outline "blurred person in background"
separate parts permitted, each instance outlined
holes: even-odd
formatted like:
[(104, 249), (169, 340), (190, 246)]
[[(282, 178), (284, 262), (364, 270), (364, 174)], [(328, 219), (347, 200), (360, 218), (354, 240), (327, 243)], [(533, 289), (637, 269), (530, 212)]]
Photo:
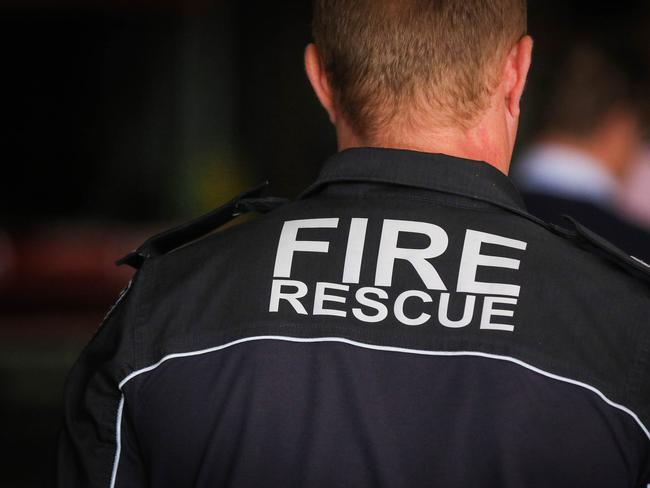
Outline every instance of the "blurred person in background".
[(650, 143), (646, 143), (630, 169), (626, 178), (619, 196), (619, 207), (626, 216), (633, 221), (637, 222), (650, 233)]
[(650, 270), (580, 227), (568, 233), (529, 215), (507, 175), (519, 125), (520, 103), (531, 61), (532, 40), (527, 34), (527, 12), (524, 0), (316, 0), (313, 24), (314, 42), (305, 49), (305, 68), (312, 88), (336, 130), (339, 152), (327, 160), (317, 180), (297, 199), (257, 219), (202, 237), (246, 209), (272, 207), (280, 202), (249, 193), (196, 220), (155, 236), (120, 261), (139, 270), (71, 371), (65, 390), (65, 421), (59, 445), (57, 482), (61, 488), (186, 487), (469, 487), (640, 488), (650, 482), (650, 331), (648, 327)]
[(637, 258), (650, 261), (650, 233), (625, 217), (618, 205), (634, 162), (641, 149), (645, 118), (643, 101), (646, 93), (642, 76), (634, 69), (633, 61), (599, 46), (596, 41), (577, 41), (567, 49), (567, 57), (560, 67), (545, 110), (545, 125), (536, 141), (515, 164), (514, 176), (523, 193), (529, 212), (545, 220), (561, 225), (568, 225), (563, 216), (567, 214), (595, 231)]

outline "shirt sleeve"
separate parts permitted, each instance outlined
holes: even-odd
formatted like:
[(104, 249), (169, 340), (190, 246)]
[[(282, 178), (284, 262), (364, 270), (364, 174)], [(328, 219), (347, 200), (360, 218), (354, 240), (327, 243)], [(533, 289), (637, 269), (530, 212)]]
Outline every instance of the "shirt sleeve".
[(107, 314), (94, 336), (82, 352), (68, 376), (64, 391), (64, 412), (63, 424), (58, 441), (56, 460), (55, 487), (64, 488), (115, 488), (116, 484), (116, 468), (120, 447), (120, 420), (124, 401), (119, 385), (120, 381), (132, 371), (133, 358), (133, 336), (134, 322), (137, 317), (135, 302), (135, 289), (139, 271), (123, 291)]

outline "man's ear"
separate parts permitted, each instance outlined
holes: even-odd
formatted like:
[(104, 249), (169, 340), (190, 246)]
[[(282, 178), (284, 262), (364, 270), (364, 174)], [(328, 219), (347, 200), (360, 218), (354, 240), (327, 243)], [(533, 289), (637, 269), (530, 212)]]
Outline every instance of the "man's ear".
[(306, 46), (304, 58), (306, 74), (315, 93), (321, 104), (328, 113), (330, 121), (334, 124), (336, 123), (336, 112), (334, 106), (333, 94), (324, 68), (322, 64), (320, 56), (316, 47), (312, 42)]
[(520, 114), (520, 103), (524, 90), (532, 59), (533, 41), (530, 36), (523, 36), (511, 50), (507, 57), (503, 75), (503, 80), (504, 94), (507, 110), (514, 119), (518, 118)]

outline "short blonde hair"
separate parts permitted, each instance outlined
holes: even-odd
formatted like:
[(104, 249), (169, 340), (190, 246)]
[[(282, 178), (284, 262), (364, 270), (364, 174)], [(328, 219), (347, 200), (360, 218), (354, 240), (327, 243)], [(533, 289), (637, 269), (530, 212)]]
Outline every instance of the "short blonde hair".
[(335, 94), (335, 104), (359, 135), (370, 138), (396, 119), (408, 120), (422, 111), (433, 111), (442, 123), (467, 126), (486, 108), (497, 81), (496, 64), (527, 31), (527, 15), (526, 0), (315, 0), (312, 26), (314, 39)]

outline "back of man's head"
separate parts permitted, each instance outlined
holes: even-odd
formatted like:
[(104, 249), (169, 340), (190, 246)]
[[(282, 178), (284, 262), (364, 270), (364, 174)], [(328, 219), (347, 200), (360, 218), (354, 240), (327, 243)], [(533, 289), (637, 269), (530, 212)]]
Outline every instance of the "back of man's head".
[(337, 109), (360, 136), (369, 139), (394, 122), (415, 126), (422, 122), (422, 114), (435, 114), (436, 122), (443, 126), (471, 126), (473, 120), (489, 105), (491, 93), (500, 80), (501, 61), (527, 30), (526, 0), (314, 0), (313, 35), (332, 88)]
[(640, 114), (639, 104), (644, 98), (641, 91), (643, 85), (632, 64), (627, 61), (621, 53), (609, 53), (593, 42), (579, 41), (567, 47), (565, 59), (561, 61), (557, 71), (556, 79), (552, 87), (546, 108), (544, 129), (548, 132), (560, 133), (576, 137), (589, 137), (598, 129), (605, 119), (615, 110), (628, 112), (632, 114)]
[(564, 48), (565, 60), (559, 62), (554, 81), (550, 85), (549, 95), (545, 108), (544, 124), (542, 128), (541, 140), (550, 143), (558, 143), (587, 153), (615, 177), (624, 177), (639, 149), (646, 117), (644, 103), (648, 100), (646, 79), (642, 57), (638, 55), (632, 45), (625, 49), (620, 46), (615, 51), (600, 43), (594, 35), (594, 39), (578, 39)]

